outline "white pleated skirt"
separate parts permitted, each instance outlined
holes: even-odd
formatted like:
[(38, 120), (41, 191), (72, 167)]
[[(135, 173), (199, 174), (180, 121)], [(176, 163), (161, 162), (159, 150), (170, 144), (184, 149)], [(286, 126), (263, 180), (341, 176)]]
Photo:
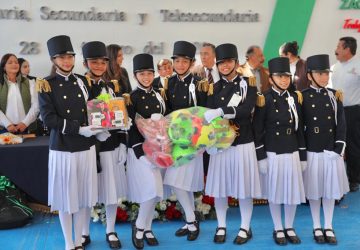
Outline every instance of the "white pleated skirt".
[(164, 178), (164, 184), (171, 187), (175, 187), (183, 190), (193, 192), (202, 191), (204, 188), (204, 178), (203, 159), (203, 155), (201, 154), (196, 156), (193, 160), (186, 164), (178, 167), (170, 167), (166, 170)]
[(338, 158), (334, 159), (329, 159), (323, 152), (319, 153), (311, 152), (307, 152), (307, 159), (308, 167), (303, 173), (304, 184), (305, 190), (305, 194), (308, 199), (312, 199), (317, 200), (321, 198), (332, 199), (339, 199), (345, 194), (349, 191), (349, 185), (344, 162), (343, 158), (339, 156)]
[(299, 204), (305, 202), (305, 196), (303, 180), (300, 160), (298, 150), (297, 152), (282, 154), (277, 154), (273, 152), (267, 152), (268, 170), (266, 175), (263, 175), (261, 179), (262, 185), (263, 198), (268, 199), (269, 202), (276, 204), (281, 204), (294, 205)]
[(51, 207), (51, 211), (57, 210), (71, 214), (76, 212), (82, 208), (89, 208), (95, 205), (97, 201), (98, 191), (96, 164), (96, 159), (95, 146), (93, 146), (88, 150), (75, 153), (51, 150), (49, 151), (48, 182), (48, 203)]
[(135, 154), (133, 149), (129, 148), (127, 158), (127, 171), (126, 173), (127, 181), (128, 199), (133, 202), (141, 203), (149, 200), (155, 198), (157, 198), (159, 201), (163, 199), (163, 181), (161, 171), (158, 167), (154, 166), (150, 166), (144, 165), (142, 161), (136, 158)]
[(255, 198), (261, 198), (261, 191), (258, 168), (254, 142), (242, 144), (236, 146), (232, 146), (226, 150), (210, 156), (208, 172), (206, 183), (205, 193), (210, 196), (218, 198), (232, 197), (240, 199)]
[(125, 168), (124, 164), (119, 165), (118, 162), (119, 147), (112, 151), (100, 152), (100, 159), (102, 170), (98, 175), (98, 189), (99, 193), (98, 202), (106, 205), (110, 205), (117, 204), (119, 198), (126, 198), (127, 190), (127, 185), (126, 181)]

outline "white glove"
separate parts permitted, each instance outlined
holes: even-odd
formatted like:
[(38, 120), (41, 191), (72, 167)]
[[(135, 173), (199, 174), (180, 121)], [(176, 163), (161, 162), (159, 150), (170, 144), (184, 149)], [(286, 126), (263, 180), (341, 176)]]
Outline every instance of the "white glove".
[(219, 152), (217, 148), (215, 147), (209, 147), (211, 148), (207, 148), (206, 151), (209, 155), (213, 155)]
[(102, 142), (106, 141), (111, 135), (108, 131), (102, 131), (104, 132), (97, 133), (96, 136), (97, 140), (101, 141)]
[(333, 151), (324, 150), (324, 153), (327, 158), (328, 156), (328, 159), (333, 160), (338, 158), (339, 156), (340, 158), (340, 155)]
[(209, 124), (213, 119), (214, 119), (223, 115), (223, 112), (221, 108), (217, 108), (219, 109), (212, 109), (208, 110), (204, 113), (204, 117)]
[(307, 169), (308, 165), (307, 166), (307, 161), (302, 161), (300, 162), (301, 166), (301, 170), (304, 171)]
[(79, 132), (79, 134), (86, 137), (90, 137), (99, 133), (103, 131), (101, 126), (91, 125), (87, 126), (80, 127)]
[(127, 149), (125, 145), (121, 143), (118, 149), (118, 165), (123, 165), (126, 161), (127, 153), (126, 151)]
[(258, 165), (259, 171), (260, 173), (265, 175), (266, 173), (267, 175), (268, 166), (267, 159), (263, 159), (263, 160), (258, 161)]

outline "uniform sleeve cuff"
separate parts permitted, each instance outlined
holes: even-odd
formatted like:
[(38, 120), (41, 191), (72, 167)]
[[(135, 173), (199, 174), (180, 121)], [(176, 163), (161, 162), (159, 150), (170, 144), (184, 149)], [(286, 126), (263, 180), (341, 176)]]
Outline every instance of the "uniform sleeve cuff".
[(223, 107), (221, 108), (223, 112), (223, 118), (226, 119), (234, 119), (236, 116), (236, 111), (235, 107), (231, 106), (229, 107)]
[(135, 155), (137, 158), (138, 159), (145, 154), (143, 150), (142, 143), (139, 143), (132, 146), (132, 147), (134, 151)]

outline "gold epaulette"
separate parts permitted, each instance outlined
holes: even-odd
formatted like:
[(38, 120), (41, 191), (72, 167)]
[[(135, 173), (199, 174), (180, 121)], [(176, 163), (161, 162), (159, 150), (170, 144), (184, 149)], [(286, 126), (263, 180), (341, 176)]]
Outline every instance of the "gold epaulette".
[(338, 101), (343, 102), (343, 94), (342, 90), (336, 90), (335, 95), (335, 96)]
[(209, 84), (209, 88), (207, 94), (208, 96), (213, 95), (214, 91), (214, 83), (210, 83), (212, 84)]
[(130, 94), (126, 93), (125, 93), (121, 96), (124, 98), (125, 102), (125, 103), (128, 107), (131, 103), (132, 104), (130, 96)]
[(112, 84), (113, 82), (114, 87), (114, 91), (115, 93), (119, 93), (120, 91), (120, 86), (118, 82), (118, 80), (111, 80)]
[(168, 77), (165, 77), (164, 82), (163, 90), (164, 88), (165, 92), (168, 88)]
[(298, 103), (302, 105), (303, 101), (303, 96), (301, 92), (299, 91), (295, 91), (295, 92), (297, 95), (298, 99)]
[(88, 86), (91, 87), (92, 85), (92, 81), (89, 75), (87, 74), (85, 74), (85, 76), (87, 80)]
[(254, 76), (250, 76), (249, 79), (249, 86), (254, 87), (256, 87), (256, 77)]
[(40, 93), (45, 92), (51, 92), (51, 88), (49, 82), (46, 80), (41, 78), (37, 78), (36, 81), (36, 91)]
[(236, 71), (238, 74), (243, 75), (243, 70), (241, 66), (239, 66), (236, 70)]
[(208, 92), (209, 88), (209, 83), (207, 79), (203, 79), (199, 81), (198, 82), (198, 86), (197, 84), (198, 90), (199, 91), (204, 92)]
[(257, 91), (257, 95), (256, 106), (259, 107), (264, 107), (265, 105), (265, 97), (262, 93), (258, 92)]
[(162, 100), (167, 100), (166, 93), (165, 89), (163, 88), (159, 88), (161, 97), (164, 99)]

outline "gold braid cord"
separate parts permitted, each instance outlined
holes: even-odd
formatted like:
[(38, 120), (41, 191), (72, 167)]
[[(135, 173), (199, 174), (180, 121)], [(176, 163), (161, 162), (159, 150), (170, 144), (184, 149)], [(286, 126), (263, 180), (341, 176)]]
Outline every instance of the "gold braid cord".
[(114, 91), (115, 93), (119, 93), (120, 91), (120, 86), (118, 82), (118, 80), (111, 80), (112, 84), (113, 82), (114, 87)]
[(164, 82), (163, 90), (164, 88), (165, 92), (168, 88), (168, 77), (165, 77)]
[(166, 90), (163, 88), (159, 88), (161, 97), (165, 100), (167, 100), (166, 94)]
[(298, 99), (298, 103), (302, 105), (303, 101), (303, 96), (301, 92), (299, 91), (295, 91), (295, 92), (297, 95)]
[(264, 107), (265, 105), (265, 96), (259, 92), (257, 94), (256, 106), (259, 107)]
[(125, 102), (125, 103), (128, 107), (131, 103), (132, 104), (130, 96), (130, 94), (126, 93), (125, 93), (121, 96), (124, 98)]
[(44, 79), (38, 78), (36, 80), (36, 91), (40, 93), (45, 92), (51, 92), (51, 88), (49, 82)]
[(203, 79), (199, 81), (198, 82), (198, 86), (197, 84), (198, 91), (204, 92), (208, 92), (209, 88), (209, 83), (207, 79)]
[(87, 80), (88, 86), (91, 87), (92, 85), (92, 81), (89, 75), (87, 74), (85, 74), (85, 76)]
[(250, 76), (249, 79), (249, 86), (254, 87), (256, 87), (256, 77), (254, 76)]
[(343, 94), (342, 90), (336, 90), (335, 95), (335, 96), (338, 101), (343, 102)]
[(207, 94), (208, 96), (213, 95), (214, 91), (214, 83), (210, 83), (209, 86), (209, 88)]

